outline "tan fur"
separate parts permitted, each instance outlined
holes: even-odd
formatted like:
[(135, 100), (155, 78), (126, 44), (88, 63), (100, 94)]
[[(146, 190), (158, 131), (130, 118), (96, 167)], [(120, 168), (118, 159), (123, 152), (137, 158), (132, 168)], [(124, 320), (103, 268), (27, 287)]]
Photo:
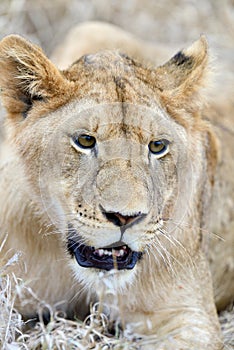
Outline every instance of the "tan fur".
[[(2, 255), (12, 254), (12, 250), (21, 251), (23, 263), (14, 265), (13, 270), (16, 275), (24, 279), (40, 299), (64, 309), (68, 315), (83, 317), (88, 311), (88, 304), (97, 298), (96, 291), (107, 286), (121, 297), (121, 308), (115, 308), (116, 298), (110, 294), (105, 300), (112, 318), (125, 324), (131, 323), (138, 334), (155, 334), (162, 338), (160, 349), (223, 349), (215, 303), (220, 310), (232, 300), (234, 290), (233, 237), (233, 192), (232, 135), (229, 129), (223, 128), (218, 112), (218, 106), (206, 108), (204, 92), (210, 69), (206, 39), (202, 37), (189, 48), (176, 55), (164, 65), (155, 69), (147, 67), (116, 51), (106, 51), (82, 57), (67, 69), (61, 72), (46, 58), (40, 49), (18, 36), (9, 36), (2, 40), (0, 47), (0, 81), (2, 100), (7, 112), (6, 125), (6, 138), (1, 147), (1, 187), (0, 200), (1, 214), (0, 223), (2, 239), (7, 235)], [(82, 268), (68, 253), (66, 245), (69, 236), (68, 223), (73, 227), (73, 240), (77, 240), (79, 235), (85, 244), (96, 248), (105, 247), (121, 240), (133, 250), (145, 253), (132, 270), (121, 270), (113, 274), (105, 272), (102, 277), (97, 269)], [(144, 219), (122, 230), (104, 217), (101, 207), (108, 211), (130, 216), (140, 212), (146, 214)], [(70, 137), (77, 132), (92, 134), (97, 140), (97, 153), (75, 149)], [(159, 159), (149, 154), (148, 145), (150, 141), (168, 137), (171, 143), (168, 154)], [(125, 37), (122, 50), (132, 45), (132, 52), (138, 53), (140, 44), (123, 32), (115, 29), (119, 39)], [(37, 302), (18, 302), (17, 307), (28, 318), (37, 311)], [(71, 59), (68, 39), (61, 61), (67, 62)], [(71, 33), (70, 40), (76, 42), (77, 30)], [(105, 41), (102, 34), (104, 48), (109, 48), (108, 34)], [(92, 51), (88, 44), (83, 53)], [(156, 349), (153, 344), (143, 349)], [(225, 239), (220, 240), (213, 233)]]

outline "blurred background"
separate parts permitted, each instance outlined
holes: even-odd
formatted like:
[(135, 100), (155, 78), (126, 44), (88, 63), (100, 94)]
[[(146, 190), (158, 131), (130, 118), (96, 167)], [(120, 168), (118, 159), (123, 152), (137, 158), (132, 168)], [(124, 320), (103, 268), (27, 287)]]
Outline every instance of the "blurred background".
[(49, 56), (53, 49), (62, 39), (70, 28), (81, 22), (89, 20), (97, 20), (106, 21), (118, 25), (145, 40), (153, 42), (157, 42), (176, 47), (182, 43), (184, 45), (197, 39), (201, 33), (205, 33), (210, 41), (211, 46), (218, 47), (218, 52), (225, 51), (225, 56), (230, 54), (230, 61), (233, 55), (228, 50), (233, 50), (234, 44), (234, 0), (126, 0), (122, 1), (116, 0), (20, 0), (0, 0), (0, 38), (11, 33), (18, 33), (23, 35), (42, 47)]

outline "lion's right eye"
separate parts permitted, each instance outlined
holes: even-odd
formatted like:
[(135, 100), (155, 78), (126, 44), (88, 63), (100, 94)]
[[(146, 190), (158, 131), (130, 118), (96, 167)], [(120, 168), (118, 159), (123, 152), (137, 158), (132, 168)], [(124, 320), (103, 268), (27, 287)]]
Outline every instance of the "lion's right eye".
[(87, 134), (80, 134), (82, 135), (74, 136), (73, 136), (71, 140), (72, 140), (72, 145), (76, 148), (78, 147), (84, 149), (90, 149), (94, 148), (96, 144), (96, 140), (95, 137), (92, 136)]
[(158, 158), (160, 158), (164, 156), (168, 153), (169, 149), (169, 145), (170, 143), (169, 141), (165, 139), (163, 139), (159, 140), (151, 141), (148, 146), (148, 147), (151, 153), (155, 155)]

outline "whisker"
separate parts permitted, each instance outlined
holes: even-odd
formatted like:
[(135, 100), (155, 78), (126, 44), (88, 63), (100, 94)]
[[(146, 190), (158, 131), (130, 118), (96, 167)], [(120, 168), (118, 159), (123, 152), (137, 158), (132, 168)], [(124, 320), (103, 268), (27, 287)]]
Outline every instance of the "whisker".
[[(87, 285), (82, 285), (82, 287), (74, 294), (70, 300), (71, 303), (75, 300), (77, 299), (78, 302), (82, 297), (84, 297), (85, 292), (89, 291), (88, 290), (88, 289)], [(77, 282), (76, 280), (72, 286), (72, 289), (76, 287), (77, 286)], [(80, 288), (80, 285), (79, 286)]]
[(183, 249), (186, 254), (188, 254), (187, 250), (182, 243), (173, 236), (168, 233), (165, 229), (159, 229), (158, 232), (164, 236), (162, 237), (165, 237), (174, 247), (178, 247), (178, 246)]
[(168, 218), (167, 221), (171, 221), (174, 224), (180, 229), (183, 229), (184, 227), (188, 228), (197, 229), (201, 232), (206, 234), (211, 235), (218, 239), (222, 241), (225, 241), (225, 239), (217, 234), (207, 229), (201, 228), (200, 226), (196, 226), (191, 224), (182, 222), (178, 222), (171, 218)]
[(164, 255), (156, 244), (153, 244), (157, 252), (161, 257), (166, 267), (168, 264), (168, 263)]

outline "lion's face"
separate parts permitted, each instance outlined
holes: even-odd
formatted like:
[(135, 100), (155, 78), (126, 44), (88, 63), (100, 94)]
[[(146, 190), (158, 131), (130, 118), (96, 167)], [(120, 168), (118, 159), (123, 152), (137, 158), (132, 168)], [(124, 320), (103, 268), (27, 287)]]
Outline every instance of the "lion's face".
[[(73, 268), (79, 278), (95, 282), (97, 273), (102, 270), (107, 271), (115, 267), (121, 270), (122, 285), (133, 276), (148, 252), (157, 240), (163, 239), (164, 231), (172, 236), (171, 219), (178, 223), (186, 214), (191, 192), (186, 193), (185, 189), (194, 185), (192, 180), (190, 159), (192, 146), (189, 141), (185, 129), (174, 121), (154, 102), (154, 106), (150, 107), (129, 103), (116, 103), (99, 104), (89, 101), (89, 103), (77, 100), (52, 113), (47, 117), (38, 120), (36, 124), (30, 126), (30, 133), (36, 136), (27, 144), (28, 150), (22, 145), (25, 153), (40, 152), (40, 160), (35, 165), (30, 176), (37, 180), (33, 184), (38, 199), (44, 207), (50, 221), (59, 232), (64, 243), (64, 254), (68, 251)], [(37, 150), (33, 146), (37, 137)], [(198, 143), (193, 149), (199, 151)], [(24, 140), (26, 136), (21, 135), (20, 139)], [(28, 132), (26, 127), (22, 133)]]
[[(174, 228), (184, 219), (189, 218), (191, 202), (196, 201), (200, 193), (197, 189), (197, 183), (201, 181), (203, 165), (201, 161), (204, 150), (200, 131), (194, 130), (194, 122), (189, 113), (180, 107), (182, 112), (181, 118), (176, 118), (176, 105), (172, 94), (170, 109), (168, 103), (169, 92), (163, 96), (162, 71), (158, 71), (158, 82), (154, 87), (151, 80), (157, 78), (156, 73), (137, 65), (127, 57), (111, 53), (83, 57), (67, 71), (63, 72), (64, 86), (45, 97), (42, 93), (30, 101), (30, 108), (26, 109), (21, 102), (15, 109), (25, 108), (22, 112), (26, 118), (18, 125), (15, 140), (26, 169), (25, 173), (32, 187), (34, 197), (39, 207), (43, 208), (55, 230), (61, 237), (65, 256), (69, 253), (73, 268), (79, 279), (85, 279), (94, 282), (98, 271), (108, 271), (114, 268), (120, 270), (123, 283), (129, 280), (150, 250), (163, 243), (166, 252), (170, 245), (175, 246), (178, 240), (184, 245), (186, 238)], [(170, 81), (167, 88), (174, 88)], [(180, 79), (176, 76), (177, 83), (181, 84)], [(171, 62), (177, 66), (182, 63)], [(171, 115), (168, 110), (175, 111)]]

